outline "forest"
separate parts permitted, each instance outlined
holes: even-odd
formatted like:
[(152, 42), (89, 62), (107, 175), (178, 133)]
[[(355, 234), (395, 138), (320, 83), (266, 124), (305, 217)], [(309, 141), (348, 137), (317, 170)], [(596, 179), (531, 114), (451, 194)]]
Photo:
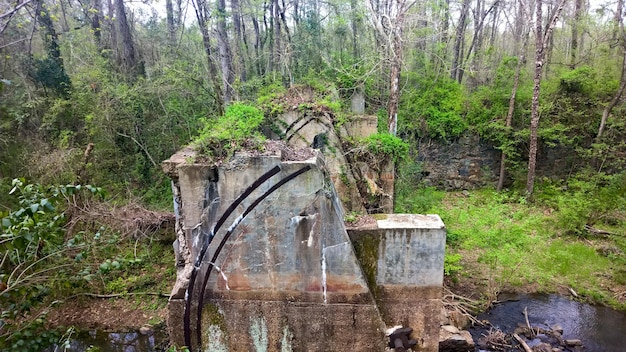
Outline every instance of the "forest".
[[(359, 92), (365, 97), (365, 114), (378, 116), (380, 138), (397, 158), (395, 212), (439, 212), (449, 228), (446, 279), (451, 288), (472, 279), (468, 272), (486, 267), (487, 284), (479, 290), (487, 300), (505, 288), (539, 283), (539, 290), (556, 291), (563, 286), (579, 292), (587, 300), (626, 309), (626, 119), (626, 31), (624, 27), (624, 0), (392, 0), (164, 0), (0, 0), (0, 298), (0, 347), (36, 351), (55, 342), (67, 341), (71, 331), (47, 310), (70, 296), (119, 295), (129, 298), (136, 292), (167, 293), (164, 278), (174, 275), (169, 238), (160, 233), (170, 231), (172, 195), (169, 180), (159, 164), (185, 145), (214, 142), (223, 147), (211, 151), (227, 156), (266, 119), (273, 119), (284, 110), (290, 89), (307, 86), (315, 92), (315, 105), (332, 112), (338, 124), (350, 120), (350, 97)], [(444, 191), (422, 183), (417, 149), (422, 142), (449, 144), (470, 133), (498, 150), (500, 168), (485, 188), (464, 193)], [(557, 149), (568, 166), (556, 174), (541, 173), (538, 156)], [(139, 309), (161, 310), (167, 301), (152, 294)], [(157, 220), (154, 227), (132, 221), (144, 215)], [(158, 275), (146, 275), (147, 267), (160, 268)], [(586, 258), (581, 268), (577, 258)]]

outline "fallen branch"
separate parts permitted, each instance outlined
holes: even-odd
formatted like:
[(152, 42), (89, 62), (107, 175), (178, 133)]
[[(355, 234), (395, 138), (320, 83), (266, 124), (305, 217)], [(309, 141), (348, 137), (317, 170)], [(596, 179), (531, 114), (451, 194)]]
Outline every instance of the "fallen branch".
[(525, 317), (525, 319), (527, 326), (529, 329), (531, 334), (531, 338), (534, 338), (535, 334), (535, 333), (532, 327), (529, 322), (527, 310), (527, 307), (525, 307), (523, 312)]
[(514, 333), (513, 336), (520, 344), (524, 350), (526, 352), (532, 352), (532, 351), (528, 345), (526, 343), (518, 334)]
[(585, 225), (584, 228), (587, 231), (592, 234), (597, 235), (607, 236), (610, 235), (619, 235), (616, 233), (612, 232), (595, 228), (589, 225)]

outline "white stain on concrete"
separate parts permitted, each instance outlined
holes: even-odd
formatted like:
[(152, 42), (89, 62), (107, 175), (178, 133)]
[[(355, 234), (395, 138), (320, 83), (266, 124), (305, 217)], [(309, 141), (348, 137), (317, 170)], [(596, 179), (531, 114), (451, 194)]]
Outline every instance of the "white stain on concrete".
[(255, 352), (268, 352), (268, 331), (266, 323), (264, 317), (258, 318), (251, 318), (251, 323), (249, 329), (250, 336), (252, 340)]
[(326, 257), (325, 252), (326, 248), (323, 248), (322, 251), (321, 267), (322, 275), (322, 280), (323, 296), (324, 304), (328, 303), (327, 302), (327, 285), (326, 264)]
[(292, 352), (293, 350), (291, 343), (292, 339), (293, 339), (293, 335), (289, 329), (286, 325), (283, 330), (283, 333), (281, 341), (281, 352)]
[(229, 350), (227, 346), (226, 346), (224, 333), (222, 331), (219, 326), (215, 325), (210, 325), (207, 330), (208, 339), (209, 343), (204, 352), (228, 352)]

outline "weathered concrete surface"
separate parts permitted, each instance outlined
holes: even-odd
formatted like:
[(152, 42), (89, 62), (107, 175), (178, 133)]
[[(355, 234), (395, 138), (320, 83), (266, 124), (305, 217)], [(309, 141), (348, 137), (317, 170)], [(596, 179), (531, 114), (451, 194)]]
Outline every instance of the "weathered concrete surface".
[(444, 225), (438, 215), (388, 214), (376, 222), (375, 227), (367, 228), (349, 229), (348, 232), (353, 243), (359, 260), (367, 277), (370, 288), (374, 295), (384, 321), (387, 326), (403, 325), (413, 328), (412, 338), (418, 340), (419, 351), (438, 351), (440, 315), (442, 308), (443, 263), (444, 259), (446, 232)]
[[(239, 154), (219, 166), (191, 162), (197, 159), (192, 150), (184, 150), (164, 163), (164, 168), (172, 178), (177, 222), (176, 260), (178, 276), (170, 299), (168, 324), (171, 342), (181, 347), (189, 340), (193, 350), (214, 351), (383, 351), (387, 342), (383, 333), (386, 326), (403, 325), (414, 329), (413, 338), (419, 341), (419, 351), (437, 351), (445, 238), (445, 227), (437, 215), (387, 215), (370, 228), (345, 230), (342, 207), (320, 152), (307, 148), (308, 152), (294, 153), (309, 159), (303, 160), (286, 160), (280, 149), (260, 155)], [(215, 225), (236, 200), (265, 173), (276, 167), (281, 169), (251, 192), (225, 220), (200, 262), (201, 249)], [(293, 172), (309, 168), (258, 203), (260, 197)], [(205, 286), (201, 283), (210, 267), (214, 268)], [(191, 276), (196, 278), (193, 286), (189, 288)], [(223, 238), (225, 246), (216, 253)]]
[(364, 138), (377, 132), (377, 117), (356, 115), (349, 118), (351, 122), (338, 124), (333, 121), (334, 115), (326, 109), (298, 109), (285, 112), (279, 117), (281, 123), (273, 127), (280, 132), (273, 137), (284, 139), (289, 145), (300, 147), (307, 147), (311, 146), (323, 152), (327, 170), (346, 211), (354, 211), (362, 213), (366, 210), (370, 213), (389, 213), (393, 211), (394, 177), (394, 165), (392, 161), (387, 159), (375, 161), (370, 159), (364, 160), (359, 160), (359, 156), (345, 149), (343, 141), (348, 138)]
[[(375, 305), (351, 304), (315, 304), (299, 302), (250, 300), (236, 300), (214, 299), (208, 304), (214, 306), (214, 310), (206, 309), (207, 312), (222, 312), (223, 318), (216, 318), (208, 313), (203, 317), (207, 322), (214, 321), (215, 328), (207, 330), (207, 341), (215, 341), (227, 331), (227, 339), (221, 339), (226, 351), (339, 351), (384, 351), (384, 338), (376, 331), (382, 328)], [(210, 343), (205, 350), (215, 350), (215, 344)], [(212, 324), (203, 324), (208, 327)]]
[[(260, 156), (238, 155), (218, 168), (200, 164), (188, 164), (176, 156), (166, 163), (167, 170), (173, 170), (173, 184), (179, 225), (177, 262), (179, 266), (177, 281), (170, 302), (170, 338), (178, 345), (185, 345), (185, 333), (191, 336), (192, 345), (199, 343), (195, 337), (197, 309), (202, 309), (202, 333), (213, 337), (201, 340), (202, 350), (219, 350), (223, 344), (228, 351), (246, 351), (259, 344), (268, 347), (254, 347), (258, 351), (277, 351), (285, 347), (280, 343), (286, 333), (296, 350), (327, 351), (330, 345), (346, 346), (345, 336), (360, 334), (362, 345), (384, 347), (383, 325), (343, 224), (343, 212), (320, 155), (313, 152), (314, 158), (301, 161), (281, 160), (281, 154)], [(201, 248), (216, 221), (247, 187), (276, 165), (282, 170), (251, 193), (228, 218), (216, 234), (196, 276), (201, 279), (211, 265), (216, 264), (203, 296), (212, 303), (198, 308), (197, 296), (201, 294), (200, 279), (188, 291), (189, 278)], [(235, 227), (237, 219), (259, 196), (288, 175), (304, 167), (312, 168), (267, 197)], [(214, 264), (209, 262), (228, 228), (235, 229)], [(184, 332), (185, 295), (190, 293), (195, 296), (188, 306), (191, 331)], [(261, 342), (250, 341), (250, 331), (261, 329)], [(254, 312), (263, 312), (257, 316), (264, 321), (251, 319)], [(206, 309), (212, 304), (219, 309)], [(215, 318), (216, 310), (222, 318)], [(223, 321), (222, 325), (210, 322)]]

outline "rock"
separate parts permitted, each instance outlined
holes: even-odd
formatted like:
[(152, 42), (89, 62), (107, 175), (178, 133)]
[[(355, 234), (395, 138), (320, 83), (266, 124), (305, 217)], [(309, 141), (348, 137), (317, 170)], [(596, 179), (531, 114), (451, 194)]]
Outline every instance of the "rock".
[(154, 332), (152, 327), (148, 325), (143, 325), (139, 330), (140, 334), (145, 335), (152, 335)]
[(459, 311), (452, 311), (450, 312), (449, 313), (449, 317), (450, 325), (454, 325), (456, 327), (461, 330), (467, 329), (471, 324), (471, 322), (470, 318), (466, 315)]
[[(469, 352), (475, 350), (475, 344), (471, 335), (468, 331), (464, 330), (459, 330), (452, 326), (446, 325), (448, 326), (442, 326), (440, 330), (439, 349), (440, 352)], [(458, 332), (451, 332), (456, 331)]]
[(569, 346), (582, 346), (582, 344), (581, 340), (577, 339), (566, 339), (565, 342), (566, 345)]
[(535, 352), (552, 352), (552, 347), (550, 344), (544, 343), (540, 343), (532, 348), (532, 351)]
[(563, 329), (561, 325), (557, 324), (555, 324), (551, 326), (550, 329), (554, 332), (561, 334), (563, 333)]
[(440, 325), (448, 325), (452, 324), (450, 322), (449, 313), (445, 307), (442, 307), (441, 312)]
[(455, 334), (459, 334), (460, 332), (458, 328), (454, 326), (450, 325), (443, 325), (445, 326), (441, 326), (441, 330), (442, 329), (450, 333)]

